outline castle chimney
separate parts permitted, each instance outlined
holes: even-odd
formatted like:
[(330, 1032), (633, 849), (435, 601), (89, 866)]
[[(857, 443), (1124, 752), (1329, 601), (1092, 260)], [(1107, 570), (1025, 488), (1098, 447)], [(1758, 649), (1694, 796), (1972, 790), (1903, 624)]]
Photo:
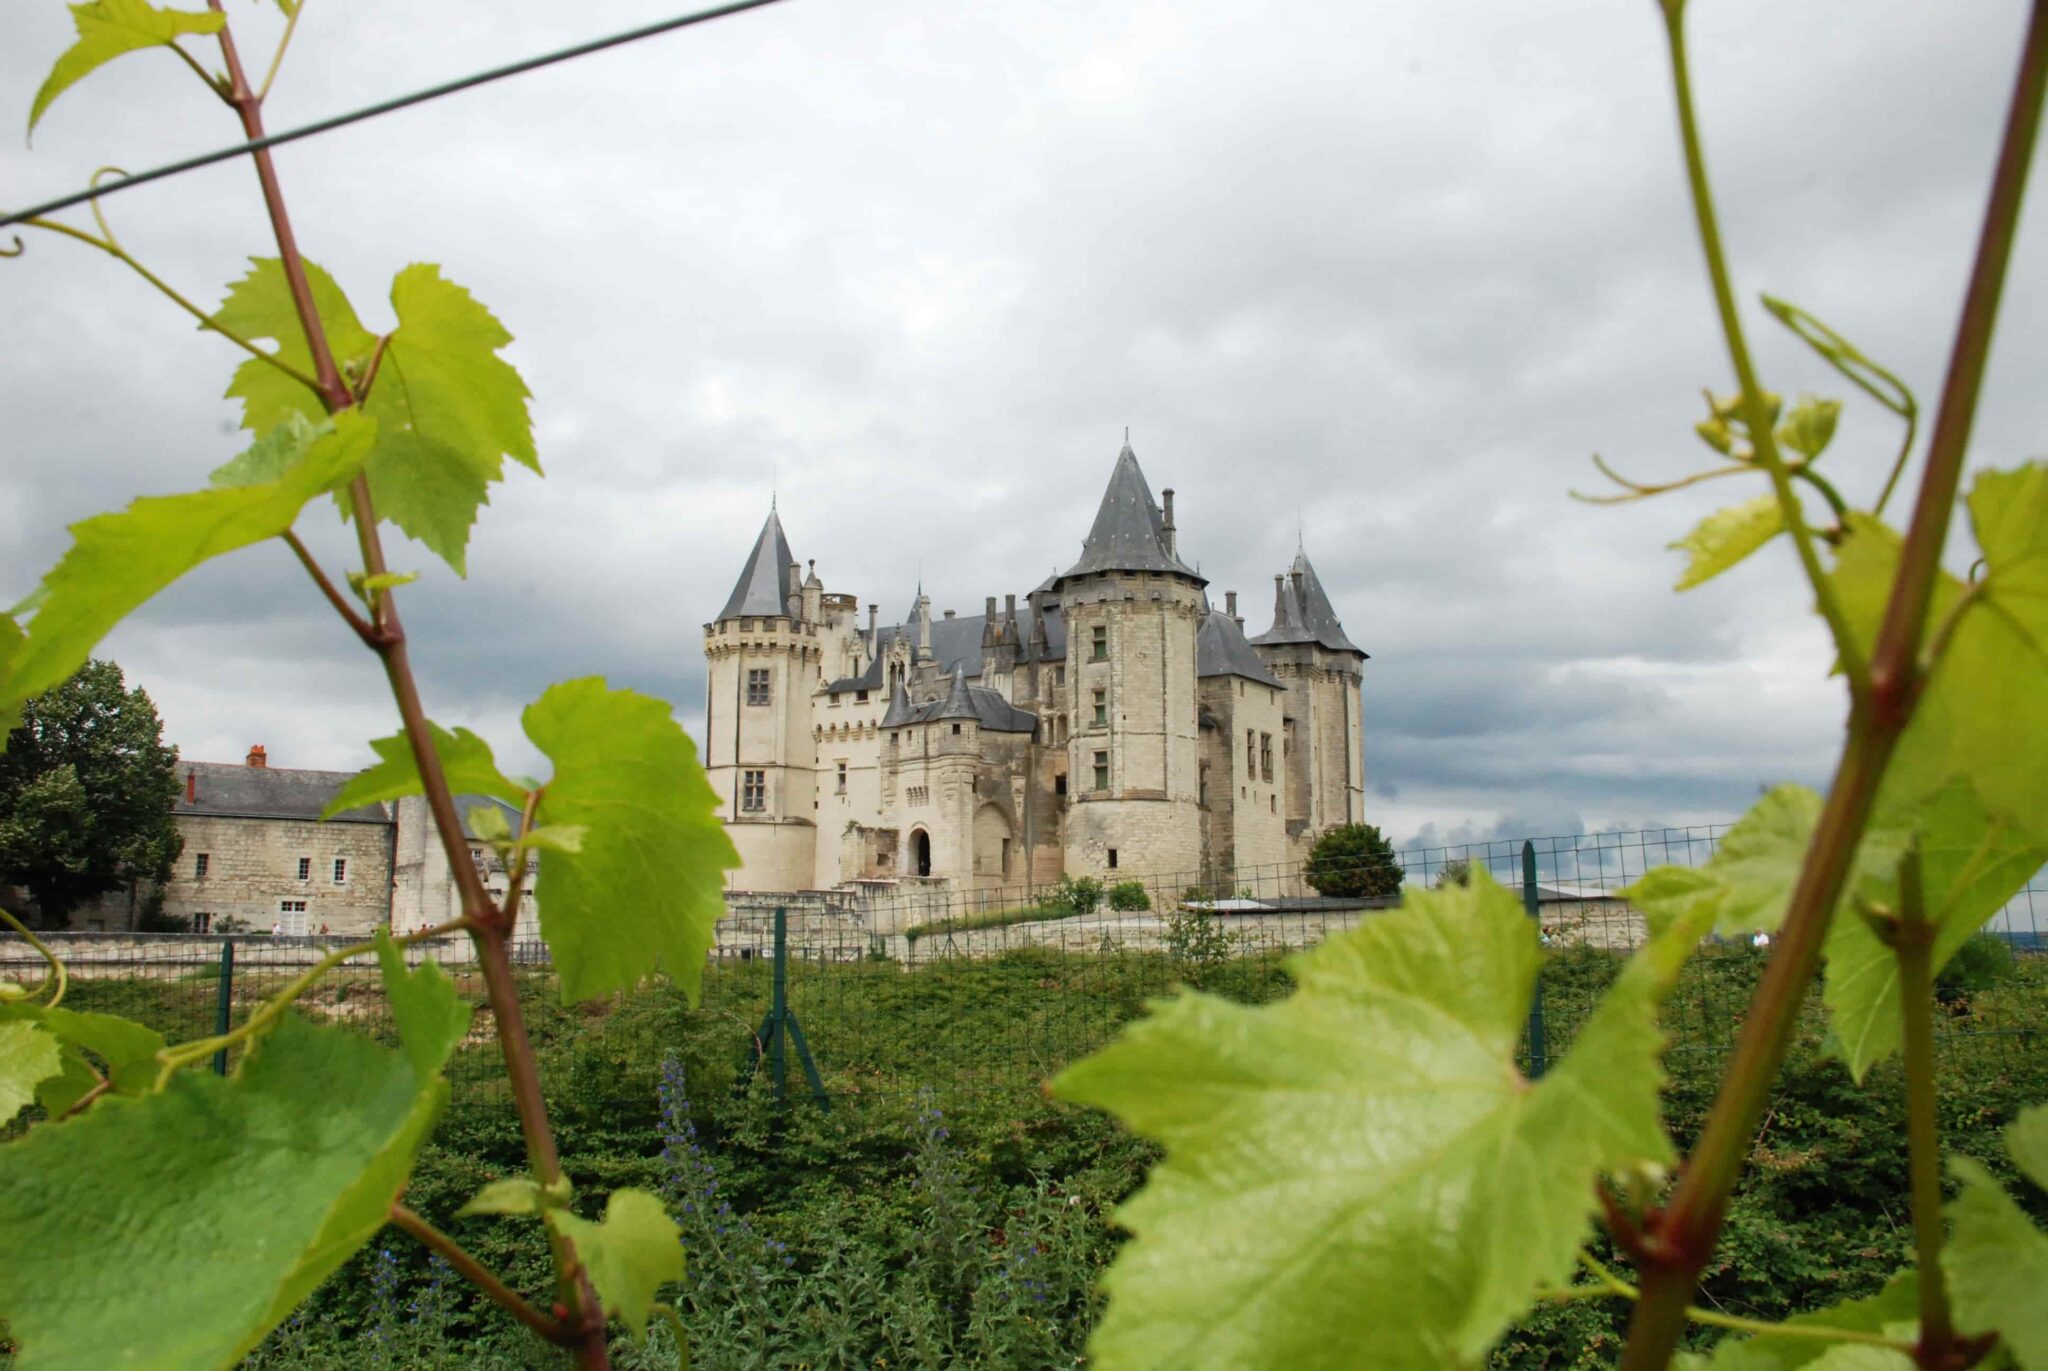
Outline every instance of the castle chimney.
[(1242, 621), (1237, 612), (1237, 593), (1233, 590), (1225, 593), (1226, 609), (1226, 614), (1242, 627)]
[(1176, 542), (1177, 544), (1174, 508), (1174, 492), (1170, 487), (1162, 491), (1163, 501), (1163, 537), (1164, 549), (1169, 557), (1177, 557)]
[(870, 603), (868, 634), (869, 641), (868, 650), (871, 655), (879, 655), (878, 624), (878, 603)]
[(956, 611), (950, 608), (943, 611), (943, 619), (947, 621), (953, 620), (956, 616)]
[(994, 595), (985, 597), (984, 626), (982, 636), (982, 646), (991, 646), (997, 642), (999, 635), (998, 630), (999, 626), (996, 614), (996, 600)]
[(1005, 596), (1005, 622), (1014, 623), (1016, 618), (1016, 595), (1012, 593)]
[(196, 771), (188, 769), (186, 780), (186, 803), (191, 804), (196, 803)]
[(267, 755), (265, 747), (261, 743), (251, 747), (246, 757), (246, 766), (253, 768), (267, 768)]

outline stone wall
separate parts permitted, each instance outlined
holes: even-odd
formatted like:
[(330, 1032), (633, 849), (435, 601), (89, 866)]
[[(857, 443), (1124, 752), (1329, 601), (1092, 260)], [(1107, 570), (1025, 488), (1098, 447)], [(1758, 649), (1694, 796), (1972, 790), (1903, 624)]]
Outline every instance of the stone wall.
[[(194, 919), (196, 927), (231, 916), (266, 932), (280, 921), (292, 933), (316, 932), (324, 925), (336, 934), (361, 935), (384, 923), (390, 907), (393, 876), (393, 829), (389, 824), (335, 820), (324, 822), (180, 814), (176, 819), (185, 847), (164, 889), (163, 912), (169, 917)], [(344, 863), (342, 879), (333, 877), (336, 861)]]

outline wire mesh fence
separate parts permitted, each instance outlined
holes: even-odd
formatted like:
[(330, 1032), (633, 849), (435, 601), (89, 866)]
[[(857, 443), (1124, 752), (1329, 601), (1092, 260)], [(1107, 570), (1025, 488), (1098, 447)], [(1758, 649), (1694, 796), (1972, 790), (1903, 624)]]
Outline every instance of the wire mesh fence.
[[(758, 1059), (776, 1055), (776, 982), (829, 1097), (838, 1098), (1030, 1088), (1105, 1043), (1153, 997), (1187, 986), (1251, 1003), (1286, 994), (1288, 956), (1393, 907), (1378, 863), (1379, 885), (1341, 867), (1319, 873), (1320, 894), (1297, 867), (1241, 868), (1222, 882), (1173, 873), (1098, 885), (1087, 882), (956, 892), (930, 887), (861, 905), (804, 895), (737, 900), (705, 968), (702, 1002), (694, 1008), (665, 980), (585, 1006), (563, 1005), (545, 943), (519, 943), (513, 951), (530, 1030), (541, 1047), (590, 1063), (677, 1052), (742, 1084)], [(1545, 951), (1539, 981), (1541, 1010), (1522, 1046), (1532, 1071), (1565, 1051), (1627, 954), (1646, 937), (1642, 917), (1615, 893), (1655, 865), (1699, 865), (1712, 855), (1722, 830), (1717, 826), (1438, 847), (1394, 854), (1405, 888), (1459, 881), (1477, 868), (1532, 900)], [(345, 941), (258, 935), (46, 934), (70, 971), (69, 1007), (126, 1014), (181, 1042), (226, 1032)], [(2048, 962), (2042, 937), (2048, 886), (2033, 884), (2014, 898), (1942, 975), (1942, 1050), (1993, 1066), (2014, 1051), (2032, 1051), (2048, 1016)], [(1674, 1055), (1716, 1054), (1731, 1047), (1768, 949), (1743, 939), (1705, 944), (1687, 964), (1665, 1014)], [(361, 955), (333, 968), (297, 997), (300, 1013), (389, 1039), (394, 1031), (373, 957)], [(458, 1089), (499, 1090), (492, 1022), (481, 1009), (453, 1071)], [(408, 961), (436, 960), (479, 1007), (486, 996), (465, 941), (410, 946)], [(41, 957), (19, 938), (0, 939), (0, 976), (23, 982), (40, 974)], [(804, 1092), (803, 1054), (785, 1033), (780, 1047), (791, 1094)], [(1827, 1027), (1815, 990), (1804, 1029), (1818, 1047)]]

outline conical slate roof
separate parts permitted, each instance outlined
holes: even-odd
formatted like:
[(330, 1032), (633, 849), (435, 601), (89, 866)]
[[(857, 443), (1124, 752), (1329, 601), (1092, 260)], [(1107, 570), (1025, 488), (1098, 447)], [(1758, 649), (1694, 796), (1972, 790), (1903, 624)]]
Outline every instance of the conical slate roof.
[(1130, 445), (1127, 441), (1121, 450), (1079, 561), (1063, 574), (1068, 577), (1109, 570), (1142, 570), (1174, 572), (1200, 581), (1200, 575), (1165, 550), (1163, 518)]
[(1272, 674), (1249, 644), (1242, 630), (1230, 614), (1211, 608), (1205, 617), (1197, 633), (1197, 675), (1203, 678), (1232, 675), (1277, 688), (1286, 688)]
[(1312, 642), (1332, 651), (1355, 653), (1361, 658), (1368, 657), (1345, 633), (1332, 604), (1305, 552), (1299, 550), (1288, 574), (1277, 578), (1275, 617), (1272, 628), (1249, 641), (1254, 644), (1276, 645)]
[(791, 578), (791, 568), (795, 560), (775, 511), (772, 507), (731, 596), (717, 618), (723, 620), (744, 616), (784, 617), (789, 614), (788, 600), (797, 589)]
[(963, 666), (955, 665), (948, 694), (935, 713), (929, 716), (934, 719), (972, 719), (978, 716), (966, 682)]

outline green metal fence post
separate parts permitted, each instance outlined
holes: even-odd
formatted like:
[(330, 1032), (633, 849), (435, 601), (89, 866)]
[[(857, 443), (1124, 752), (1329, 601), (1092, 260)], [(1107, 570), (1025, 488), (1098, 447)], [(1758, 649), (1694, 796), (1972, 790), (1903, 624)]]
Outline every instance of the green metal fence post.
[[(232, 991), (234, 960), (234, 943), (231, 937), (222, 941), (217, 979), (216, 1036), (226, 1035), (231, 1027)], [(224, 1047), (214, 1054), (213, 1067), (216, 1075), (226, 1076), (228, 1067), (228, 1052)]]
[(767, 1043), (774, 1099), (779, 1106), (786, 1101), (787, 1075), (786, 1071), (785, 1026), (787, 1019), (787, 949), (786, 908), (779, 906), (775, 909), (773, 937), (772, 1001), (771, 1014), (773, 1026)]
[[(1531, 1079), (1540, 1079), (1547, 1069), (1541, 950), (1528, 1019)], [(1533, 841), (1525, 840), (1522, 847), (1522, 894), (1525, 911), (1536, 925), (1540, 943), (1541, 929), (1538, 899), (1536, 856)]]

